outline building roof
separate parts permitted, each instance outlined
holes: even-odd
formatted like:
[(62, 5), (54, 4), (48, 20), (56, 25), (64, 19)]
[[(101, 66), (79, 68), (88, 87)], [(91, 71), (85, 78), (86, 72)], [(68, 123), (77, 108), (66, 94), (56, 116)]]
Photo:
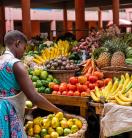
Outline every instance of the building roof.
[[(31, 8), (48, 8), (57, 9), (61, 9), (65, 6), (64, 5), (69, 9), (73, 9), (74, 7), (74, 1), (76, 0), (31, 0)], [(85, 0), (86, 2), (85, 7), (99, 7), (106, 8), (106, 7), (110, 9), (112, 4), (112, 0)], [(21, 0), (0, 0), (1, 1), (3, 2), (5, 6), (14, 7), (21, 7)], [(132, 7), (132, 0), (120, 0), (120, 3), (121, 7)]]

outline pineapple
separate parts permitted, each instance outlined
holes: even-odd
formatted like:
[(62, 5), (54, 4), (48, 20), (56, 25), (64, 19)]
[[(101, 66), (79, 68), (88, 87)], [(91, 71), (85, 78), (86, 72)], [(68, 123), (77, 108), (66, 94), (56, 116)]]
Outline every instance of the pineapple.
[(111, 66), (124, 66), (125, 64), (125, 56), (123, 52), (119, 51), (115, 52), (112, 56), (111, 61)]
[(96, 61), (97, 66), (100, 68), (107, 67), (105, 66), (110, 66), (110, 61), (111, 57), (110, 59), (110, 53), (106, 52), (102, 52), (104, 53), (101, 53), (99, 57)]

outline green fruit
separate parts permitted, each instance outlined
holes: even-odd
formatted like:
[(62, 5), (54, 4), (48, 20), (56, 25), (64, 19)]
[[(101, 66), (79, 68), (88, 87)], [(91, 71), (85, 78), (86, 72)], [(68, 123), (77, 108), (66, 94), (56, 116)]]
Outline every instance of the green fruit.
[(66, 136), (70, 134), (71, 132), (72, 131), (68, 128), (65, 128), (64, 131), (64, 136)]
[(32, 75), (29, 75), (29, 78), (32, 79)]
[(36, 138), (42, 138), (37, 134), (33, 137)]
[(33, 106), (32, 102), (30, 101), (26, 101), (25, 104), (27, 108), (32, 108)]
[(58, 127), (57, 126), (56, 131), (59, 135), (60, 136), (64, 135), (63, 134), (63, 128), (62, 127)]
[(51, 78), (47, 78), (47, 82), (52, 82), (52, 79)]
[(43, 86), (42, 82), (39, 80), (37, 80), (36, 85), (37, 88), (39, 88)]
[(52, 75), (48, 75), (48, 79), (49, 77), (52, 81), (54, 79)]
[(36, 87), (36, 82), (33, 82), (34, 87)]
[(38, 89), (39, 94), (40, 93), (44, 93), (45, 91), (45, 87), (41, 87), (39, 88)]
[(57, 84), (60, 84), (61, 82), (59, 80), (55, 79), (53, 79), (53, 82)]
[(41, 80), (43, 86), (48, 87), (49, 82), (46, 80)]
[(47, 135), (47, 130), (46, 129), (42, 129), (40, 133), (41, 137), (45, 137), (43, 136)]
[(36, 69), (33, 71), (33, 75), (38, 76), (41, 74), (41, 70), (40, 69)]
[(48, 72), (46, 71), (42, 71), (40, 75), (40, 78), (44, 80), (47, 79), (48, 75)]
[(46, 88), (45, 90), (45, 94), (51, 94), (52, 91), (51, 88)]
[(32, 81), (35, 82), (40, 79), (36, 76), (32, 76)]
[(78, 127), (75, 125), (74, 124), (71, 128), (71, 133), (76, 133), (78, 131)]

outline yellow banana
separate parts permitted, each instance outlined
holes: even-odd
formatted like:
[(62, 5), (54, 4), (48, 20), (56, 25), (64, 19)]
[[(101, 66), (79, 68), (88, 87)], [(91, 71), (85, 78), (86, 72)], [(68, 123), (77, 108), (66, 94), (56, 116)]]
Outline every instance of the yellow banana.
[(128, 98), (124, 95), (121, 93), (118, 94), (118, 95), (121, 100), (125, 102), (132, 102), (132, 98)]
[(91, 92), (90, 93), (90, 94), (92, 98), (95, 102), (100, 102), (100, 98), (97, 97), (93, 91)]
[(115, 98), (116, 102), (120, 105), (127, 106), (131, 106), (131, 102), (125, 102), (121, 100), (118, 96), (115, 96)]
[(101, 95), (101, 93), (98, 87), (95, 87), (95, 94), (99, 99)]
[(42, 62), (34, 58), (33, 61), (38, 64), (40, 64), (38, 65), (42, 64)]
[(111, 91), (110, 89), (110, 93), (113, 93), (117, 88), (119, 84), (118, 79), (116, 79), (113, 85)]

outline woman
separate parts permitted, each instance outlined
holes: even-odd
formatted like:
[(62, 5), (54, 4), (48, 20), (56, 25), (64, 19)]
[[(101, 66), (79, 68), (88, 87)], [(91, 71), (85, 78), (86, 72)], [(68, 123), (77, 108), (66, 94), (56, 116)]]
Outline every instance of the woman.
[(4, 42), (6, 47), (6, 51), (5, 52), (0, 58), (0, 138), (26, 138), (25, 131), (24, 133), (22, 121), (23, 121), (24, 110), (25, 104), (24, 106), (25, 100), (25, 96), (41, 109), (47, 110), (56, 113), (63, 110), (58, 108), (52, 104), (45, 98), (38, 94), (35, 89), (30, 78), (29, 77), (27, 72), (24, 66), (21, 62), (20, 60), (23, 56), (25, 49), (26, 49), (27, 39), (24, 34), (18, 31), (14, 30), (9, 32), (5, 35)]

